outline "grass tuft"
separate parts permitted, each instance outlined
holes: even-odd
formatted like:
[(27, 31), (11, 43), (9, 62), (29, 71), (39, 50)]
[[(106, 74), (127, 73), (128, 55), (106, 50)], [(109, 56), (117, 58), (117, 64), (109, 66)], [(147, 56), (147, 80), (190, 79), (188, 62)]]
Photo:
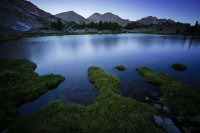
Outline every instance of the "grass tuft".
[(172, 69), (173, 68), (178, 71), (185, 71), (187, 68), (188, 67), (184, 64), (180, 63), (176, 63), (172, 65)]
[(116, 69), (120, 71), (124, 71), (126, 69), (125, 66), (121, 65), (114, 67)]

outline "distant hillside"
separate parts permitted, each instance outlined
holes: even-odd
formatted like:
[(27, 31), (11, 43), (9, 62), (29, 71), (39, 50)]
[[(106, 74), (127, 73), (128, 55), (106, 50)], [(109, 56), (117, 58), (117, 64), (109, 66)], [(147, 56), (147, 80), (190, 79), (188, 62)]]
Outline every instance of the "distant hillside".
[[(165, 34), (190, 34), (194, 35), (199, 34), (199, 28), (192, 27), (188, 24), (178, 23), (170, 19), (158, 19), (157, 17), (149, 16), (141, 19), (137, 21), (129, 21), (128, 19), (124, 19), (116, 15), (109, 12), (104, 14), (95, 13), (89, 17), (87, 19), (73, 11), (65, 12), (57, 14), (55, 16), (40, 9), (36, 6), (30, 2), (25, 0), (1, 0), (0, 9), (0, 34), (4, 35), (11, 34), (21, 33), (25, 32), (34, 33), (51, 33), (60, 32), (58, 33), (67, 32), (72, 32), (72, 33), (76, 32), (80, 33), (81, 32), (98, 32), (104, 30), (110, 30), (110, 34), (112, 31), (129, 32), (143, 32)], [(103, 23), (98, 23), (102, 21)], [(57, 21), (62, 20), (64, 21)], [(63, 22), (66, 21), (66, 23)]]
[(57, 18), (49, 13), (46, 12), (40, 9), (29, 1), (21, 0), (1, 0), (0, 9), (0, 33), (2, 34), (10, 33), (14, 33), (25, 32), (30, 30), (35, 29), (46, 26), (48, 24), (52, 21), (58, 20), (57, 19)]
[(123, 19), (118, 16), (111, 13), (107, 13), (103, 14), (103, 15), (98, 13), (94, 13), (94, 14), (87, 18), (87, 19), (89, 22), (93, 22), (97, 23), (101, 21), (104, 22), (115, 22), (123, 26), (127, 25), (130, 21), (127, 19)]
[(149, 16), (144, 18), (143, 18), (135, 22), (138, 22), (145, 25), (156, 24), (160, 25), (166, 23), (172, 24), (176, 22), (170, 19), (158, 19), (157, 17)]
[(131, 22), (130, 21), (126, 19), (122, 19), (122, 18), (114, 14), (110, 13), (101, 14), (97, 13), (92, 14), (91, 16), (86, 19), (82, 16), (78, 14), (73, 11), (68, 11), (70, 12), (65, 12), (57, 14), (55, 16), (69, 22), (73, 22), (72, 21), (77, 23), (80, 24), (84, 22), (87, 23), (93, 22), (95, 23), (99, 23), (100, 21), (105, 22), (114, 22), (119, 23), (117, 24), (124, 26)]
[(57, 14), (55, 16), (69, 22), (73, 22), (71, 21), (78, 23), (82, 23), (86, 21), (86, 19), (80, 15), (76, 13), (73, 11), (67, 11), (69, 12), (65, 12)]

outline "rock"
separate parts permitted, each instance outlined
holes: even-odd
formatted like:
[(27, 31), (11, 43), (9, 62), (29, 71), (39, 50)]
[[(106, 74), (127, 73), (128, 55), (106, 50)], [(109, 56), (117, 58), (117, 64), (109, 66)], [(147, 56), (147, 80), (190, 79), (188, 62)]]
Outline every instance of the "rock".
[(3, 130), (2, 133), (8, 133), (8, 128), (7, 128)]
[(149, 97), (145, 97), (146, 102), (147, 101), (150, 101), (150, 98)]
[(194, 117), (193, 116), (192, 120), (198, 122), (200, 122), (200, 115), (198, 115)]
[(154, 120), (157, 126), (162, 127), (164, 127), (164, 122), (162, 118), (160, 116), (154, 115)]
[(159, 94), (156, 92), (152, 92), (149, 94), (153, 97), (158, 97)]
[(183, 123), (185, 119), (183, 116), (176, 116), (176, 118), (179, 123)]
[(163, 107), (163, 112), (168, 115), (171, 115), (172, 114), (170, 109), (168, 107), (164, 106)]
[(155, 104), (154, 107), (155, 108), (159, 110), (162, 110), (162, 106), (159, 104)]
[(163, 120), (166, 126), (174, 126), (174, 125), (173, 121), (169, 118), (164, 118)]
[(181, 131), (179, 130), (180, 129), (175, 126), (167, 126), (166, 128), (168, 133), (181, 133)]
[(183, 132), (184, 133), (191, 133), (191, 130), (183, 126), (181, 126), (181, 128)]

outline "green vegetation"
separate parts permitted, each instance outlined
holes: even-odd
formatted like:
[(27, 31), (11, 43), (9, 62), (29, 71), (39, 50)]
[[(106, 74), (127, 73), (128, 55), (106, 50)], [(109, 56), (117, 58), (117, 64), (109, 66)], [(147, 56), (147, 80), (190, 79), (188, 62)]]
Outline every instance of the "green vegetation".
[(162, 95), (161, 100), (162, 103), (166, 105), (172, 110), (175, 115), (184, 117), (184, 118), (186, 121), (184, 126), (188, 126), (187, 124), (189, 123), (193, 125), (191, 126), (196, 126), (197, 130), (200, 130), (199, 127), (200, 122), (193, 119), (194, 118), (200, 115), (200, 90), (191, 86), (176, 79), (170, 76), (163, 73), (159, 73), (147, 67), (140, 67), (142, 68), (138, 68), (137, 70), (140, 74), (144, 76), (146, 81), (151, 83), (159, 85), (161, 88)]
[(200, 26), (198, 21), (197, 20), (194, 26), (189, 26), (191, 25), (187, 26), (187, 27), (185, 31), (184, 30), (184, 34), (189, 35), (196, 36), (200, 36)]
[(150, 27), (150, 26), (142, 24), (138, 22), (132, 22), (130, 23), (129, 23), (123, 28), (126, 29), (130, 30), (135, 29), (142, 28), (146, 28)]
[(26, 102), (33, 100), (42, 94), (49, 89), (56, 87), (58, 84), (64, 80), (64, 77), (63, 77), (59, 75), (54, 75), (52, 74), (48, 75), (40, 76), (36, 73), (34, 71), (37, 65), (25, 59), (18, 59), (0, 58), (0, 109), (1, 107), (0, 114), (0, 129), (4, 128), (10, 124), (17, 116), (18, 115), (17, 108), (20, 105)]
[(126, 98), (119, 95), (116, 93), (118, 92), (119, 80), (117, 77), (106, 72), (102, 69), (98, 67), (90, 67), (88, 70), (88, 77), (91, 82), (99, 89), (99, 95), (94, 103), (88, 106), (84, 106), (71, 104), (63, 104), (58, 101), (55, 101), (40, 111), (27, 118), (21, 118), (10, 128), (10, 132), (20, 133), (27, 132), (34, 133), (32, 132), (43, 133), (55, 133), (78, 132), (84, 132), (91, 133), (95, 132), (100, 133), (105, 132), (105, 133), (109, 132), (122, 133), (120, 132), (135, 133), (154, 133), (163, 132), (161, 129), (157, 128), (153, 121), (153, 115), (156, 114), (155, 110), (150, 106), (146, 104), (140, 103), (130, 98)]
[(126, 69), (125, 66), (121, 65), (114, 67), (115, 68), (120, 71), (124, 71)]
[(92, 22), (88, 24), (82, 23), (83, 24), (78, 24), (74, 22), (70, 22), (69, 25), (71, 25), (73, 29), (83, 29), (87, 28), (92, 29), (103, 30), (107, 30), (118, 31), (122, 29), (122, 25), (121, 27), (118, 23), (106, 22), (102, 22), (102, 21), (98, 23), (96, 23)]
[(173, 68), (176, 70), (181, 71), (185, 71), (187, 68), (188, 67), (184, 64), (180, 63), (176, 63), (172, 65), (172, 69)]
[(55, 22), (51, 22), (50, 27), (51, 27), (56, 30), (59, 31), (63, 30), (63, 29), (65, 25), (59, 20)]

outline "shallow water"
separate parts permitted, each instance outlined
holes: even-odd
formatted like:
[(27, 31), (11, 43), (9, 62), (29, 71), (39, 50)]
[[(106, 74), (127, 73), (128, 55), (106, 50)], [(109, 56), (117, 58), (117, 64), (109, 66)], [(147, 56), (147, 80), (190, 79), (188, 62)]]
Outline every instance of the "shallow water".
[[(88, 67), (93, 66), (98, 66), (120, 77), (120, 95), (132, 97), (138, 100), (144, 100), (146, 96), (153, 98), (158, 97), (160, 93), (159, 87), (148, 84), (143, 80), (145, 79), (134, 70), (140, 66), (148, 66), (160, 71), (170, 74), (181, 80), (183, 80), (196, 86), (200, 86), (200, 40), (189, 37), (182, 36), (166, 35), (135, 34), (108, 34), (106, 35), (75, 35), (59, 36), (37, 37), (24, 38), (16, 41), (0, 42), (0, 56), (13, 57), (21, 57), (26, 58), (38, 64), (37, 67), (36, 72), (40, 74), (48, 74), (50, 73), (61, 74), (67, 79), (59, 85), (56, 89), (47, 92), (34, 101), (23, 105), (18, 109), (22, 115), (27, 115), (39, 110), (41, 108), (49, 103), (53, 100), (58, 99), (66, 103), (75, 103), (87, 105), (93, 102), (98, 94), (98, 90), (88, 81), (87, 72)], [(176, 62), (181, 62), (186, 64), (189, 69), (184, 72), (179, 72), (174, 70), (169, 66)], [(112, 68), (120, 64), (124, 64), (127, 68), (124, 72), (120, 72)]]

